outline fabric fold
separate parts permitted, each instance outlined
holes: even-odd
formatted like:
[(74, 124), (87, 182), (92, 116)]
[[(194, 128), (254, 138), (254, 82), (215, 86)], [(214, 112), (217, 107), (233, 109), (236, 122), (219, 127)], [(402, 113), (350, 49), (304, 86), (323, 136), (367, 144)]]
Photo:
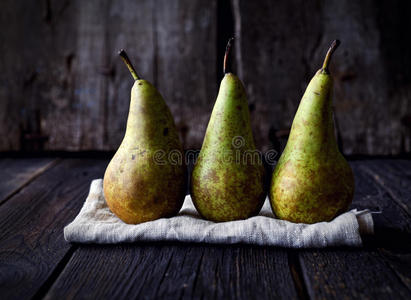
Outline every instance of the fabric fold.
[(173, 241), (218, 244), (234, 244), (238, 243), (291, 248), (321, 248), (333, 246), (362, 246), (361, 234), (373, 234), (373, 219), (370, 211), (366, 210), (358, 211), (354, 209), (339, 216), (330, 222), (324, 222), (313, 224), (298, 224), (282, 220), (276, 219), (272, 213), (268, 198), (266, 199), (262, 209), (258, 215), (245, 220), (217, 223), (201, 219), (196, 210), (189, 195), (187, 195), (182, 208), (177, 216), (170, 218), (164, 218), (136, 225), (126, 224), (114, 215), (109, 209), (104, 199), (102, 179), (97, 179), (92, 181), (89, 194), (81, 210), (73, 222), (64, 228), (64, 237), (69, 242), (107, 244), (146, 241)]

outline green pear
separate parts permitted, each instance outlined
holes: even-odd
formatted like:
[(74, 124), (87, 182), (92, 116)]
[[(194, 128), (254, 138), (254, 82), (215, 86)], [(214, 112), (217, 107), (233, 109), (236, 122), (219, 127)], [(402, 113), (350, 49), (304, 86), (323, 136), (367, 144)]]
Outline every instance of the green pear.
[(269, 193), (271, 206), (275, 214), (278, 218), (300, 223), (313, 223), (332, 220), (336, 216), (346, 211), (352, 202), (354, 190), (354, 180), (352, 170), (338, 148), (335, 136), (332, 112), (332, 97), (333, 81), (328, 69), (329, 62), (333, 53), (340, 43), (337, 39), (332, 44), (327, 53), (323, 66), (315, 75), (310, 82), (303, 96), (294, 119), (287, 144), (277, 164), (273, 174)]
[(227, 46), (224, 62), (224, 77), (221, 83), (219, 92), (208, 125), (202, 147), (194, 167), (191, 179), (191, 194), (194, 205), (202, 217), (209, 220), (218, 222), (245, 219), (258, 213), (261, 208), (266, 194), (264, 190), (264, 169), (261, 158), (255, 147), (250, 122), (249, 110), (244, 86), (237, 76), (226, 71), (227, 56), (231, 46), (231, 38)]
[(182, 148), (171, 112), (160, 94), (152, 84), (139, 78), (123, 49), (119, 54), (125, 62), (135, 80), (131, 93), (131, 100), (125, 136), (119, 148), (107, 167), (104, 177), (104, 195), (110, 210), (126, 223), (135, 224), (175, 215), (180, 210), (185, 196), (186, 182), (186, 168), (184, 162)]

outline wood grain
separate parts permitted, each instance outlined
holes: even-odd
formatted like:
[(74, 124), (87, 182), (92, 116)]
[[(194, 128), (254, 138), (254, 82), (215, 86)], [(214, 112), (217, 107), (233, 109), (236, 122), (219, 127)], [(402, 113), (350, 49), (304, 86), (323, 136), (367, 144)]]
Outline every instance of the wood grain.
[(362, 170), (375, 180), (376, 184), (385, 190), (389, 195), (392, 200), (408, 214), (409, 218), (411, 218), (411, 172), (410, 174), (411, 166), (411, 160), (378, 160), (377, 162), (369, 161), (365, 161), (361, 162), (361, 166)]
[[(2, 36), (7, 42), (6, 55), (1, 57), (5, 70), (0, 76), (2, 101), (0, 102), (1, 120), (0, 132), (5, 138), (0, 141), (0, 150), (32, 150), (37, 135), (46, 138), (41, 145), (36, 145), (39, 149), (62, 150), (97, 150), (116, 149), (121, 141), (124, 133), (130, 98), (130, 91), (133, 81), (129, 73), (117, 55), (117, 51), (121, 48), (127, 49), (141, 77), (153, 81), (153, 56), (152, 1), (129, 1), (123, 0), (114, 2), (109, 0), (97, 1), (38, 1), (14, 2), (9, 4), (0, 21), (0, 26), (7, 26), (8, 30), (1, 32)], [(7, 49), (16, 49), (12, 54)]]
[(377, 251), (361, 249), (357, 250), (347, 249), (339, 249), (337, 250), (309, 250), (301, 251), (300, 256), (302, 263), (303, 274), (307, 284), (307, 289), (311, 299), (409, 299), (411, 292), (398, 278), (393, 270), (388, 267)]
[[(252, 1), (234, 0), (233, 4), (236, 33), (236, 58), (238, 75), (244, 82), (251, 107), (251, 117), (256, 143), (265, 151), (271, 148), (267, 141), (271, 131), (276, 131), (290, 128), (295, 112), (307, 82), (312, 74), (315, 65), (314, 57), (317, 53), (319, 40), (321, 36), (321, 18), (311, 18), (310, 13), (319, 9), (317, 2), (297, 1)], [(295, 9), (298, 5), (299, 9)], [(279, 151), (283, 149), (275, 149)]]
[(47, 170), (54, 165), (57, 161), (56, 159), (46, 158), (37, 158), (17, 159), (13, 159), (1, 159), (0, 162), (0, 204), (1, 204), (22, 188), (28, 184), (38, 176)]
[[(332, 60), (331, 71), (335, 78), (334, 99), (335, 116), (337, 121), (344, 153), (391, 154), (410, 151), (411, 107), (407, 104), (411, 90), (411, 66), (410, 43), (404, 38), (405, 28), (411, 27), (411, 20), (403, 13), (410, 10), (410, 3), (402, 1), (370, 1), (352, 2), (335, 0), (329, 1), (303, 1), (299, 0), (277, 1), (264, 0), (260, 1), (232, 0), (234, 11), (237, 42), (237, 59), (238, 73), (246, 85), (250, 103), (255, 109), (252, 115), (254, 134), (263, 151), (269, 148), (268, 137), (275, 145), (279, 139), (283, 147), (285, 142), (284, 138), (275, 137), (275, 132), (284, 129), (289, 129), (299, 102), (310, 79), (320, 67), (330, 43), (337, 38), (343, 42)], [(399, 56), (392, 60), (394, 53)], [(408, 70), (403, 72), (404, 67)]]
[(375, 211), (379, 211), (382, 213), (375, 215), (377, 230), (389, 228), (408, 233), (411, 233), (411, 219), (406, 211), (394, 200), (392, 198), (389, 191), (375, 180), (375, 179), (367, 170), (371, 165), (380, 166), (380, 160), (375, 160), (373, 161), (358, 161), (350, 163), (354, 172), (356, 183), (356, 189), (352, 207), (357, 208), (364, 209), (368, 208)]
[(107, 162), (98, 160), (84, 160), (74, 159), (64, 161), (40, 176), (31, 184), (27, 186), (0, 207), (0, 293), (3, 299), (29, 299), (33, 297), (47, 280), (64, 256), (72, 246), (63, 239), (63, 227), (71, 221), (78, 212), (87, 194), (91, 178), (101, 177)]
[[(392, 207), (396, 207), (396, 211), (384, 209), (381, 214), (374, 215), (374, 220), (376, 221), (375, 234), (372, 246), (378, 248), (379, 253), (383, 258), (382, 260), (394, 271), (405, 286), (411, 291), (411, 227), (410, 223), (411, 219), (410, 210), (410, 203), (411, 199), (409, 195), (411, 183), (410, 171), (411, 161), (403, 160), (383, 159), (385, 160), (360, 161), (360, 171), (374, 181), (375, 186), (386, 192), (386, 196), (379, 202), (385, 202)], [(391, 220), (388, 224), (387, 219)]]
[(184, 149), (200, 149), (213, 105), (217, 96), (218, 85), (216, 77), (221, 78), (220, 69), (216, 70), (216, 63), (217, 51), (216, 47), (217, 39), (217, 0), (205, 1), (175, 0), (177, 1), (157, 0), (154, 11), (155, 21), (156, 45), (155, 57), (156, 61), (156, 84), (163, 95), (173, 114), (182, 139)]
[[(409, 103), (411, 92), (411, 44), (407, 37), (411, 22), (407, 13), (411, 8), (411, 1), (310, 1), (294, 0), (270, 1), (231, 0), (232, 13), (228, 4), (217, 5), (217, 0), (205, 1), (175, 0), (91, 0), (86, 2), (78, 0), (50, 1), (52, 0), (0, 1), (0, 52), (0, 135), (0, 150), (115, 150), (122, 139), (126, 122), (132, 79), (116, 54), (118, 48), (126, 48), (140, 75), (157, 86), (171, 109), (186, 148), (200, 149), (221, 77), (221, 56), (224, 50), (222, 39), (234, 26), (236, 39), (236, 66), (234, 70), (245, 83), (250, 103), (252, 125), (258, 148), (264, 151), (273, 148), (281, 152), (297, 107), (309, 80), (320, 66), (331, 39), (339, 38), (343, 43), (333, 59), (331, 69), (335, 78), (334, 99), (335, 113), (342, 150), (347, 154), (397, 154), (411, 152), (411, 107)], [(232, 25), (230, 15), (235, 17)]]
[[(381, 210), (383, 214), (373, 215), (376, 222), (376, 236), (366, 239), (364, 248), (344, 248), (295, 250), (237, 245), (233, 246), (168, 243), (145, 243), (104, 246), (100, 245), (80, 245), (72, 246), (63, 240), (62, 229), (77, 214), (87, 193), (90, 179), (101, 177), (107, 162), (99, 160), (71, 159), (62, 161), (44, 172), (23, 188), (0, 207), (0, 292), (2, 299), (44, 297), (48, 299), (75, 298), (161, 298), (170, 299), (181, 298), (190, 299), (194, 298), (231, 299), (269, 298), (304, 299), (308, 297), (322, 299), (360, 298), (369, 299), (408, 299), (411, 295), (411, 220), (407, 212), (393, 197), (397, 197), (404, 205), (408, 205), (407, 190), (410, 182), (409, 161), (393, 160), (351, 161), (355, 175), (356, 191), (352, 208)], [(18, 167), (11, 168), (10, 173), (25, 169), (22, 162)], [(0, 168), (6, 168), (10, 160), (0, 160)]]
[[(155, 84), (163, 95), (175, 116), (177, 124), (182, 136), (200, 145), (211, 108), (216, 96), (215, 64), (216, 52), (216, 0), (195, 2), (186, 0), (170, 1), (152, 0), (88, 1), (29, 1), (24, 2), (1, 3), (4, 12), (0, 19), (0, 26), (8, 29), (0, 32), (0, 40), (7, 40), (7, 46), (0, 49), (7, 53), (0, 58), (4, 70), (0, 75), (0, 133), (5, 138), (0, 141), (0, 150), (113, 150), (118, 148), (124, 133), (133, 81), (127, 69), (118, 57), (117, 52), (121, 47), (126, 49), (140, 76)], [(195, 107), (200, 114), (194, 114)]]
[(58, 299), (64, 296), (70, 299), (85, 295), (92, 298), (111, 298), (122, 299), (126, 298), (197, 299), (201, 298), (210, 299), (247, 299), (254, 298), (271, 299), (275, 297), (290, 299), (296, 299), (296, 293), (288, 266), (286, 251), (272, 248), (241, 246), (220, 246), (177, 244), (161, 244), (157, 245), (145, 244), (133, 245), (101, 246), (82, 246), (74, 253), (73, 257), (46, 297), (48, 299)]
[(359, 161), (351, 163), (354, 171), (356, 183), (356, 191), (352, 207), (361, 209), (369, 208), (374, 211), (378, 210), (383, 213), (373, 215), (375, 222), (375, 236), (365, 240), (366, 248), (350, 249), (304, 250), (299, 253), (299, 258), (308, 292), (311, 298), (327, 299), (356, 298), (372, 299), (377, 297), (381, 299), (408, 299), (411, 295), (411, 239), (410, 230), (411, 220), (408, 215), (390, 196), (386, 189), (377, 183), (363, 167), (370, 166), (378, 167), (384, 165), (378, 160), (366, 162)]

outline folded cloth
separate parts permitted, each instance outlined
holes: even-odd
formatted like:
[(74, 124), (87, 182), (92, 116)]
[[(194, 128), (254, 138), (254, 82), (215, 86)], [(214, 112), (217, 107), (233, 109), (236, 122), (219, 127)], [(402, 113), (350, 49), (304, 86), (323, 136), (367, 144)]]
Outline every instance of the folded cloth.
[(362, 246), (361, 234), (373, 234), (373, 220), (370, 211), (366, 210), (360, 211), (352, 210), (337, 217), (330, 222), (324, 222), (313, 224), (299, 224), (276, 219), (271, 211), (269, 202), (267, 198), (259, 215), (244, 220), (216, 223), (202, 219), (194, 207), (190, 196), (186, 196), (183, 206), (177, 216), (170, 218), (164, 218), (135, 225), (130, 225), (123, 222), (110, 211), (104, 198), (103, 189), (103, 182), (100, 178), (92, 181), (89, 194), (80, 212), (73, 222), (64, 228), (64, 237), (68, 242), (110, 244), (127, 242), (148, 241), (172, 241), (219, 244), (229, 244), (240, 243), (293, 248), (318, 248), (332, 246)]

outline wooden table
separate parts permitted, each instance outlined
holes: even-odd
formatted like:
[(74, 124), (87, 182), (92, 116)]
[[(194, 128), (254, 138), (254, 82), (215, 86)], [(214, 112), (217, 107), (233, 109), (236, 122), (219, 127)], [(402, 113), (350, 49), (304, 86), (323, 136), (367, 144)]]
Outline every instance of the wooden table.
[(36, 298), (59, 299), (71, 298), (108, 299), (152, 298), (261, 299), (281, 298), (286, 299), (334, 299), (411, 299), (411, 161), (396, 159), (363, 160), (351, 161), (356, 180), (356, 191), (353, 207), (381, 210), (383, 214), (375, 215), (376, 235), (366, 239), (364, 248), (341, 248), (297, 250), (241, 245), (211, 245), (172, 243), (143, 243), (106, 246), (68, 244), (63, 237), (63, 229), (78, 213), (88, 192), (89, 184), (92, 179), (102, 177), (108, 160), (104, 159), (54, 158), (2, 158), (0, 165), (0, 299), (23, 299)]

